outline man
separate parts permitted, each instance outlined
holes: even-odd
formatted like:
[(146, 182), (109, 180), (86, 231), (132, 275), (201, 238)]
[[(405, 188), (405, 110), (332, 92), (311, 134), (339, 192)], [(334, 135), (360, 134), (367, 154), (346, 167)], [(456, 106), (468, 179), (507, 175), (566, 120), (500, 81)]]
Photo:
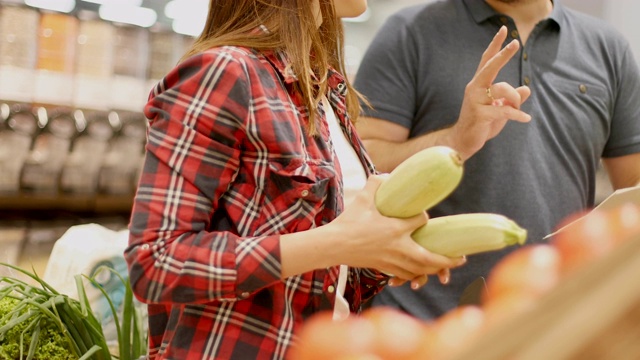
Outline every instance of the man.
[[(387, 172), (418, 150), (435, 145), (447, 145), (460, 151), (466, 160), (463, 181), (452, 195), (429, 212), (431, 217), (460, 213), (491, 212), (507, 215), (529, 231), (529, 243), (538, 242), (568, 215), (594, 205), (595, 176), (601, 157), (615, 189), (637, 185), (640, 179), (640, 73), (627, 41), (607, 24), (564, 7), (560, 0), (445, 0), (403, 10), (391, 17), (371, 44), (357, 73), (355, 85), (373, 104), (358, 124), (358, 130), (379, 171)], [(421, 318), (433, 318), (456, 306), (463, 289), (476, 278), (485, 275), (512, 248), (503, 251), (470, 256), (465, 267), (452, 271), (451, 283), (447, 287), (434, 282), (416, 293), (407, 286), (386, 289), (374, 299), (373, 305), (392, 305)], [(474, 101), (482, 90), (473, 77), (478, 59), (498, 28), (507, 27), (508, 41), (518, 39), (522, 47), (512, 60), (502, 68), (494, 84), (484, 89), (485, 104)], [(533, 117), (530, 122), (510, 116), (511, 105), (527, 95), (524, 85), (531, 90), (531, 96), (519, 109)], [(506, 111), (501, 118), (488, 108), (501, 105)]]

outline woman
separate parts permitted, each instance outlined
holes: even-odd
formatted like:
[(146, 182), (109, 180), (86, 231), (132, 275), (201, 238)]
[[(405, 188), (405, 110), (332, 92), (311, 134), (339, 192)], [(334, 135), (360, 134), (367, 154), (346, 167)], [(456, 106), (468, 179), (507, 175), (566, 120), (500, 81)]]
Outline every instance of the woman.
[[(448, 269), (462, 264), (465, 259), (451, 259), (430, 253), (411, 241), (410, 233), (428, 220), (426, 214), (409, 219), (388, 219), (377, 212), (372, 199), (381, 177), (376, 176), (350, 121), (359, 114), (358, 95), (338, 70), (344, 70), (340, 16), (357, 16), (366, 9), (365, 0), (211, 0), (205, 29), (181, 63), (166, 76), (153, 91), (144, 112), (150, 120), (146, 158), (134, 204), (130, 228), (130, 245), (125, 253), (128, 262), (132, 287), (137, 298), (148, 304), (150, 359), (283, 359), (294, 340), (295, 331), (309, 315), (334, 307), (335, 298), (345, 299), (351, 311), (358, 312), (362, 304), (387, 284), (389, 274), (396, 274), (395, 284), (411, 279), (415, 288), (425, 285), (428, 274), (439, 274), (441, 282), (448, 279)], [(334, 143), (346, 139), (366, 184), (343, 213), (342, 176)], [(349, 273), (339, 285), (340, 264), (348, 265)], [(338, 121), (340, 131), (329, 131), (327, 118)], [(346, 184), (358, 183), (345, 177)]]

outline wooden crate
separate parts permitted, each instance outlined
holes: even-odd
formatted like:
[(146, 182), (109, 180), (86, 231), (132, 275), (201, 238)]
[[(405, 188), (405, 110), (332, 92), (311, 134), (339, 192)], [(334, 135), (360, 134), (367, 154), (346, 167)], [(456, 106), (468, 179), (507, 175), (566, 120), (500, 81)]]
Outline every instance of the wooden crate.
[(511, 360), (594, 359), (636, 360), (640, 358), (640, 234), (622, 245), (610, 254), (564, 280), (532, 309), (507, 320), (486, 332), (475, 342), (466, 348), (456, 360), (490, 360), (507, 359)]

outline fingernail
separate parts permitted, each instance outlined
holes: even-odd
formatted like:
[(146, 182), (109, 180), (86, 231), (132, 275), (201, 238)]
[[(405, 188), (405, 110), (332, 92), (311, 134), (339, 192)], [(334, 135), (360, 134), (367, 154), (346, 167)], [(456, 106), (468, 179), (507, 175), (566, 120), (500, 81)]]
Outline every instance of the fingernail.
[(443, 277), (445, 278), (442, 278), (442, 284), (448, 284), (450, 280), (450, 275), (448, 274)]
[(466, 263), (467, 261), (467, 260), (466, 256), (461, 256), (463, 257), (459, 260), (458, 265), (462, 265)]
[(417, 290), (419, 288), (419, 284), (415, 282), (412, 282), (411, 287), (413, 290)]

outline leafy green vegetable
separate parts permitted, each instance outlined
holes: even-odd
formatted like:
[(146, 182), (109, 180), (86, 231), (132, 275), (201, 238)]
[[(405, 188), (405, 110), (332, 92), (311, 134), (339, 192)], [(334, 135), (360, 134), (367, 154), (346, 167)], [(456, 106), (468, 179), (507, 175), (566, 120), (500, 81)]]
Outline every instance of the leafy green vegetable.
[[(7, 331), (2, 333), (0, 337), (0, 359), (18, 359), (26, 357), (29, 351), (27, 347), (34, 339), (38, 343), (33, 351), (33, 359), (69, 360), (80, 358), (69, 350), (72, 346), (69, 339), (65, 337), (54, 322), (45, 316), (40, 315), (33, 305), (22, 306), (19, 311), (15, 311), (21, 301), (10, 296), (4, 296), (0, 301), (0, 327), (8, 326)], [(16, 316), (30, 315), (24, 321), (16, 322)], [(34, 333), (33, 329), (38, 329), (37, 337)]]
[[(146, 333), (142, 326), (141, 314), (135, 307), (129, 281), (112, 268), (102, 267), (91, 277), (78, 274), (75, 279), (80, 300), (74, 299), (58, 292), (35, 274), (9, 264), (0, 263), (33, 279), (39, 287), (31, 285), (19, 279), (5, 276), (0, 278), (0, 360), (83, 360), (87, 359), (106, 360), (114, 359), (125, 360), (137, 359), (146, 353)], [(84, 286), (83, 278), (96, 286), (105, 297), (111, 309), (117, 330), (118, 344), (117, 354), (110, 354), (100, 322), (91, 309)], [(119, 318), (117, 309), (107, 293), (95, 279), (100, 271), (111, 271), (118, 277), (125, 289), (124, 310)]]
[(83, 312), (81, 304), (76, 300), (59, 293), (35, 274), (8, 264), (3, 264), (31, 278), (41, 287), (33, 286), (21, 280), (10, 277), (0, 277), (0, 304), (2, 304), (0, 312), (0, 358), (5, 359), (46, 360), (89, 359), (106, 360), (111, 358), (100, 324), (91, 311)]
[[(114, 269), (106, 266), (100, 266), (91, 277), (76, 275), (75, 279), (77, 284), (80, 301), (83, 311), (87, 311), (90, 307), (82, 281), (82, 277), (84, 277), (101, 291), (110, 306), (116, 327), (118, 342), (118, 356), (120, 360), (134, 360), (139, 358), (146, 353), (146, 346), (147, 342), (146, 333), (143, 328), (140, 313), (135, 309), (133, 295), (128, 278), (126, 279)], [(108, 271), (113, 273), (122, 283), (125, 289), (124, 308), (120, 318), (118, 315), (118, 311), (107, 293), (99, 284), (95, 279), (101, 271)]]

